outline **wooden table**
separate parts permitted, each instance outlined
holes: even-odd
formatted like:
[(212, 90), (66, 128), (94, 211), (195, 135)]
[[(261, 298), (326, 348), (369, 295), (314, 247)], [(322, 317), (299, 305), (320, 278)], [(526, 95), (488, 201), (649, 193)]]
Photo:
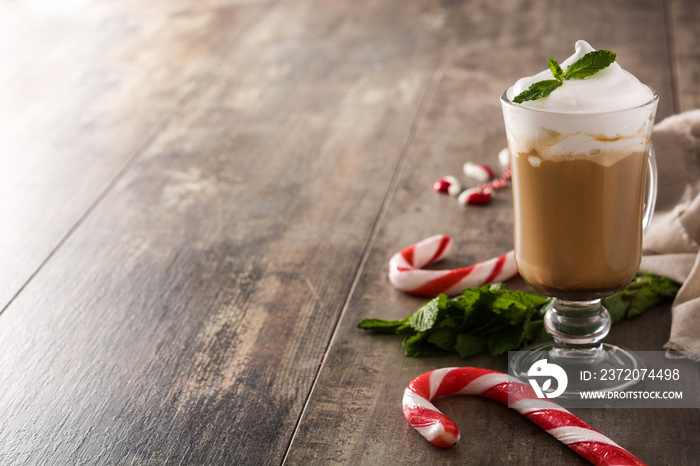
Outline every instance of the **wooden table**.
[[(582, 464), (583, 460), (518, 414), (491, 401), (463, 397), (438, 404), (462, 427), (463, 439), (454, 449), (432, 448), (407, 425), (400, 410), (401, 391), (413, 377), (440, 366), (466, 365), (505, 370), (505, 357), (414, 359), (404, 357), (398, 337), (369, 335), (355, 328), (364, 317), (401, 318), (424, 302), (393, 289), (386, 277), (388, 260), (395, 251), (434, 233), (453, 235), (457, 248), (445, 267), (482, 261), (512, 248), (512, 203), (509, 190), (499, 193), (488, 208), (467, 208), (431, 191), (433, 180), (459, 171), (466, 160), (497, 165), (496, 154), (506, 144), (498, 95), (519, 77), (542, 70), (548, 56), (564, 59), (580, 37), (617, 53), (621, 64), (661, 94), (658, 119), (700, 106), (700, 8), (694, 0), (601, 1), (261, 0), (70, 1), (0, 3), (0, 298), (0, 465), (67, 464), (324, 464)], [(697, 410), (587, 409), (574, 412), (650, 464), (698, 464), (700, 420)], [(669, 334), (669, 306), (663, 306), (615, 327), (608, 339), (636, 350), (661, 350)]]

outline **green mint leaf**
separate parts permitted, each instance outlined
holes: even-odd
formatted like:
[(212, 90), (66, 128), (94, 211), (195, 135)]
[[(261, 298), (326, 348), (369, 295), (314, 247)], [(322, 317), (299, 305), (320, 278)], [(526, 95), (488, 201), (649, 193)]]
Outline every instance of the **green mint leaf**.
[(447, 309), (448, 296), (441, 294), (427, 303), (409, 317), (409, 323), (412, 329), (418, 332), (424, 332), (430, 330), (437, 321), (442, 311)]
[(641, 314), (647, 310), (662, 302), (665, 298), (649, 288), (643, 288), (636, 291), (630, 300), (630, 306), (626, 314), (625, 318), (631, 318)]
[(498, 290), (498, 288), (491, 287), (490, 285), (483, 285), (485, 286), (465, 289), (462, 294), (451, 300), (451, 303), (455, 310), (461, 311), (460, 314), (464, 319), (468, 318), (475, 308), (482, 307), (489, 304), (495, 298), (492, 292)]
[(649, 287), (657, 294), (669, 298), (675, 297), (681, 286), (680, 284), (666, 277), (659, 276), (652, 274), (646, 274), (636, 277), (630, 285), (626, 289), (631, 290), (640, 287)]
[(522, 336), (522, 330), (517, 327), (512, 327), (497, 334), (490, 337), (487, 342), (487, 347), (490, 354), (496, 356), (504, 353), (508, 351), (513, 351), (519, 349)]
[(489, 304), (483, 305), (475, 306), (463, 321), (461, 328), (462, 331), (471, 332), (478, 332), (482, 334), (493, 327), (496, 317), (490, 306), (490, 302)]
[(538, 295), (513, 291), (505, 290), (500, 293), (492, 304), (492, 309), (510, 324), (508, 325), (515, 325), (520, 324), (529, 319), (534, 311), (548, 302), (549, 299)]
[(427, 340), (428, 342), (437, 346), (442, 349), (450, 352), (454, 352), (456, 340), (457, 340), (457, 333), (454, 329), (443, 328), (433, 331), (429, 336)]
[(623, 291), (602, 300), (604, 305), (610, 313), (614, 323), (624, 318), (629, 319), (641, 314), (658, 304), (670, 298), (674, 297), (680, 288), (679, 284), (665, 277), (658, 276), (651, 274), (637, 276)]
[(436, 323), (433, 327), (434, 330), (444, 329), (446, 328), (454, 330), (459, 330), (462, 319), (457, 318), (453, 317), (448, 317)]
[(522, 339), (524, 343), (524, 346), (531, 344), (536, 343), (543, 340), (547, 337), (549, 337), (544, 327), (544, 320), (540, 319), (536, 320), (531, 320), (527, 322), (524, 326), (522, 335)]
[(589, 52), (575, 62), (568, 66), (566, 71), (564, 74), (564, 79), (584, 79), (606, 68), (616, 60), (616, 54), (607, 50), (599, 50), (597, 51)]
[(551, 58), (548, 58), (549, 69), (550, 69), (554, 77), (557, 81), (562, 82), (564, 78), (563, 77), (564, 73), (557, 61)]
[(462, 358), (466, 358), (480, 354), (487, 351), (487, 342), (485, 338), (482, 338), (464, 333), (466, 334), (459, 334), (456, 339), (454, 349)]
[(409, 321), (409, 317), (407, 317), (400, 326), (397, 327), (395, 331), (396, 334), (399, 335), (406, 333), (410, 333), (413, 331), (410, 325)]
[(357, 326), (357, 327), (365, 330), (369, 330), (378, 333), (395, 333), (402, 325), (406, 323), (407, 319), (399, 320), (392, 320), (390, 321), (378, 319), (363, 319)]
[(402, 346), (406, 347), (425, 341), (429, 334), (425, 332), (418, 332), (411, 335), (407, 335), (402, 342)]
[(623, 298), (623, 293), (621, 292), (606, 298), (602, 300), (603, 305), (608, 311), (611, 317), (612, 323), (613, 324), (617, 323), (625, 318), (630, 305), (628, 301)]
[(521, 93), (513, 99), (513, 103), (520, 103), (531, 100), (537, 100), (546, 97), (563, 84), (561, 81), (555, 80), (545, 80), (534, 83), (526, 90)]

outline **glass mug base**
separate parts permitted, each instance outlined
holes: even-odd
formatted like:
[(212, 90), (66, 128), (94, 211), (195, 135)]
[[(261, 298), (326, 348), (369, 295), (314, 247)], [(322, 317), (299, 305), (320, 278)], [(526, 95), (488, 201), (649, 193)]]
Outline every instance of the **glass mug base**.
[(632, 352), (619, 346), (603, 343), (591, 348), (581, 349), (562, 348), (553, 341), (531, 346), (520, 351), (513, 357), (509, 357), (509, 373), (527, 383), (532, 378), (531, 369), (536, 362), (545, 359), (548, 364), (555, 364), (565, 369), (569, 377), (566, 389), (557, 397), (565, 399), (581, 399), (581, 392), (599, 391), (614, 392), (629, 389), (641, 381), (619, 376), (630, 371), (644, 369), (644, 362)]

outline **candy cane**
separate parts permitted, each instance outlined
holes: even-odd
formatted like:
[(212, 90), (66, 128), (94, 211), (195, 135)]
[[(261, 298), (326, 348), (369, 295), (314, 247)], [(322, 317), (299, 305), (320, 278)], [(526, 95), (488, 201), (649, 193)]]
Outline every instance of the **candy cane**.
[(449, 236), (441, 235), (435, 235), (410, 246), (395, 254), (391, 259), (389, 265), (389, 279), (396, 288), (408, 293), (421, 296), (436, 296), (441, 293), (449, 295), (455, 295), (461, 293), (464, 289), (483, 285), (489, 283), (509, 280), (518, 274), (513, 251), (507, 253), (492, 259), (463, 268), (448, 270), (425, 270), (421, 268), (440, 260), (448, 254), (452, 245), (452, 240)]
[(404, 391), (403, 402), (403, 413), (410, 424), (432, 444), (442, 447), (451, 447), (459, 440), (460, 436), (457, 426), (431, 403), (433, 399), (447, 395), (458, 394), (483, 396), (509, 406), (510, 395), (510, 406), (580, 455), (596, 465), (645, 465), (640, 460), (608, 438), (557, 404), (537, 397), (533, 389), (528, 385), (515, 381), (506, 374), (486, 369), (467, 367), (438, 369), (424, 374), (414, 379)]
[(486, 182), (492, 179), (494, 175), (492, 168), (487, 165), (481, 164), (475, 164), (470, 162), (466, 162), (463, 166), (463, 170), (464, 174), (472, 178), (482, 182)]

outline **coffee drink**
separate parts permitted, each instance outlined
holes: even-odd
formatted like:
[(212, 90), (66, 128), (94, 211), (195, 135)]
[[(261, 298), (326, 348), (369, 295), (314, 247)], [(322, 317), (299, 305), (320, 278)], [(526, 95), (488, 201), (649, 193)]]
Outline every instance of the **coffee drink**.
[(543, 294), (569, 300), (584, 300), (607, 296), (620, 290), (635, 276), (641, 260), (642, 222), (643, 201), (647, 162), (647, 154), (642, 152), (623, 154), (613, 164), (605, 165), (588, 156), (568, 157), (562, 160), (542, 160), (535, 152), (525, 153), (514, 152), (512, 157), (516, 261), (522, 277), (532, 286)]
[[(570, 301), (594, 300), (617, 292), (633, 279), (639, 267), (642, 251), (642, 225), (651, 135), (657, 103), (656, 93), (614, 62), (606, 68), (587, 78), (567, 80), (545, 98), (514, 103), (513, 98), (534, 83), (553, 78), (552, 70), (521, 79), (503, 95), (501, 99), (512, 167), (515, 229), (515, 257), (520, 273), (528, 283), (543, 294)], [(583, 40), (576, 44), (576, 53), (562, 63), (565, 68), (594, 50)]]
[[(604, 368), (614, 372), (641, 367), (641, 360), (629, 351), (602, 341), (610, 330), (612, 319), (602, 300), (624, 288), (634, 277), (641, 262), (643, 230), (653, 215), (656, 192), (656, 167), (651, 137), (658, 101), (657, 94), (617, 64), (615, 53), (606, 50), (596, 51), (585, 41), (577, 41), (573, 55), (560, 64), (549, 58), (549, 68), (533, 76), (522, 78), (500, 96), (510, 156), (514, 205), (515, 257), (521, 276), (539, 292), (552, 297), (544, 309), (543, 326), (553, 341), (539, 343), (509, 359), (509, 373), (528, 381), (538, 361), (549, 360), (561, 367), (585, 367), (592, 372)], [(637, 382), (617, 379), (597, 382), (596, 389), (613, 392), (625, 389)], [(581, 389), (592, 389), (571, 379), (560, 396), (580, 399)]]

